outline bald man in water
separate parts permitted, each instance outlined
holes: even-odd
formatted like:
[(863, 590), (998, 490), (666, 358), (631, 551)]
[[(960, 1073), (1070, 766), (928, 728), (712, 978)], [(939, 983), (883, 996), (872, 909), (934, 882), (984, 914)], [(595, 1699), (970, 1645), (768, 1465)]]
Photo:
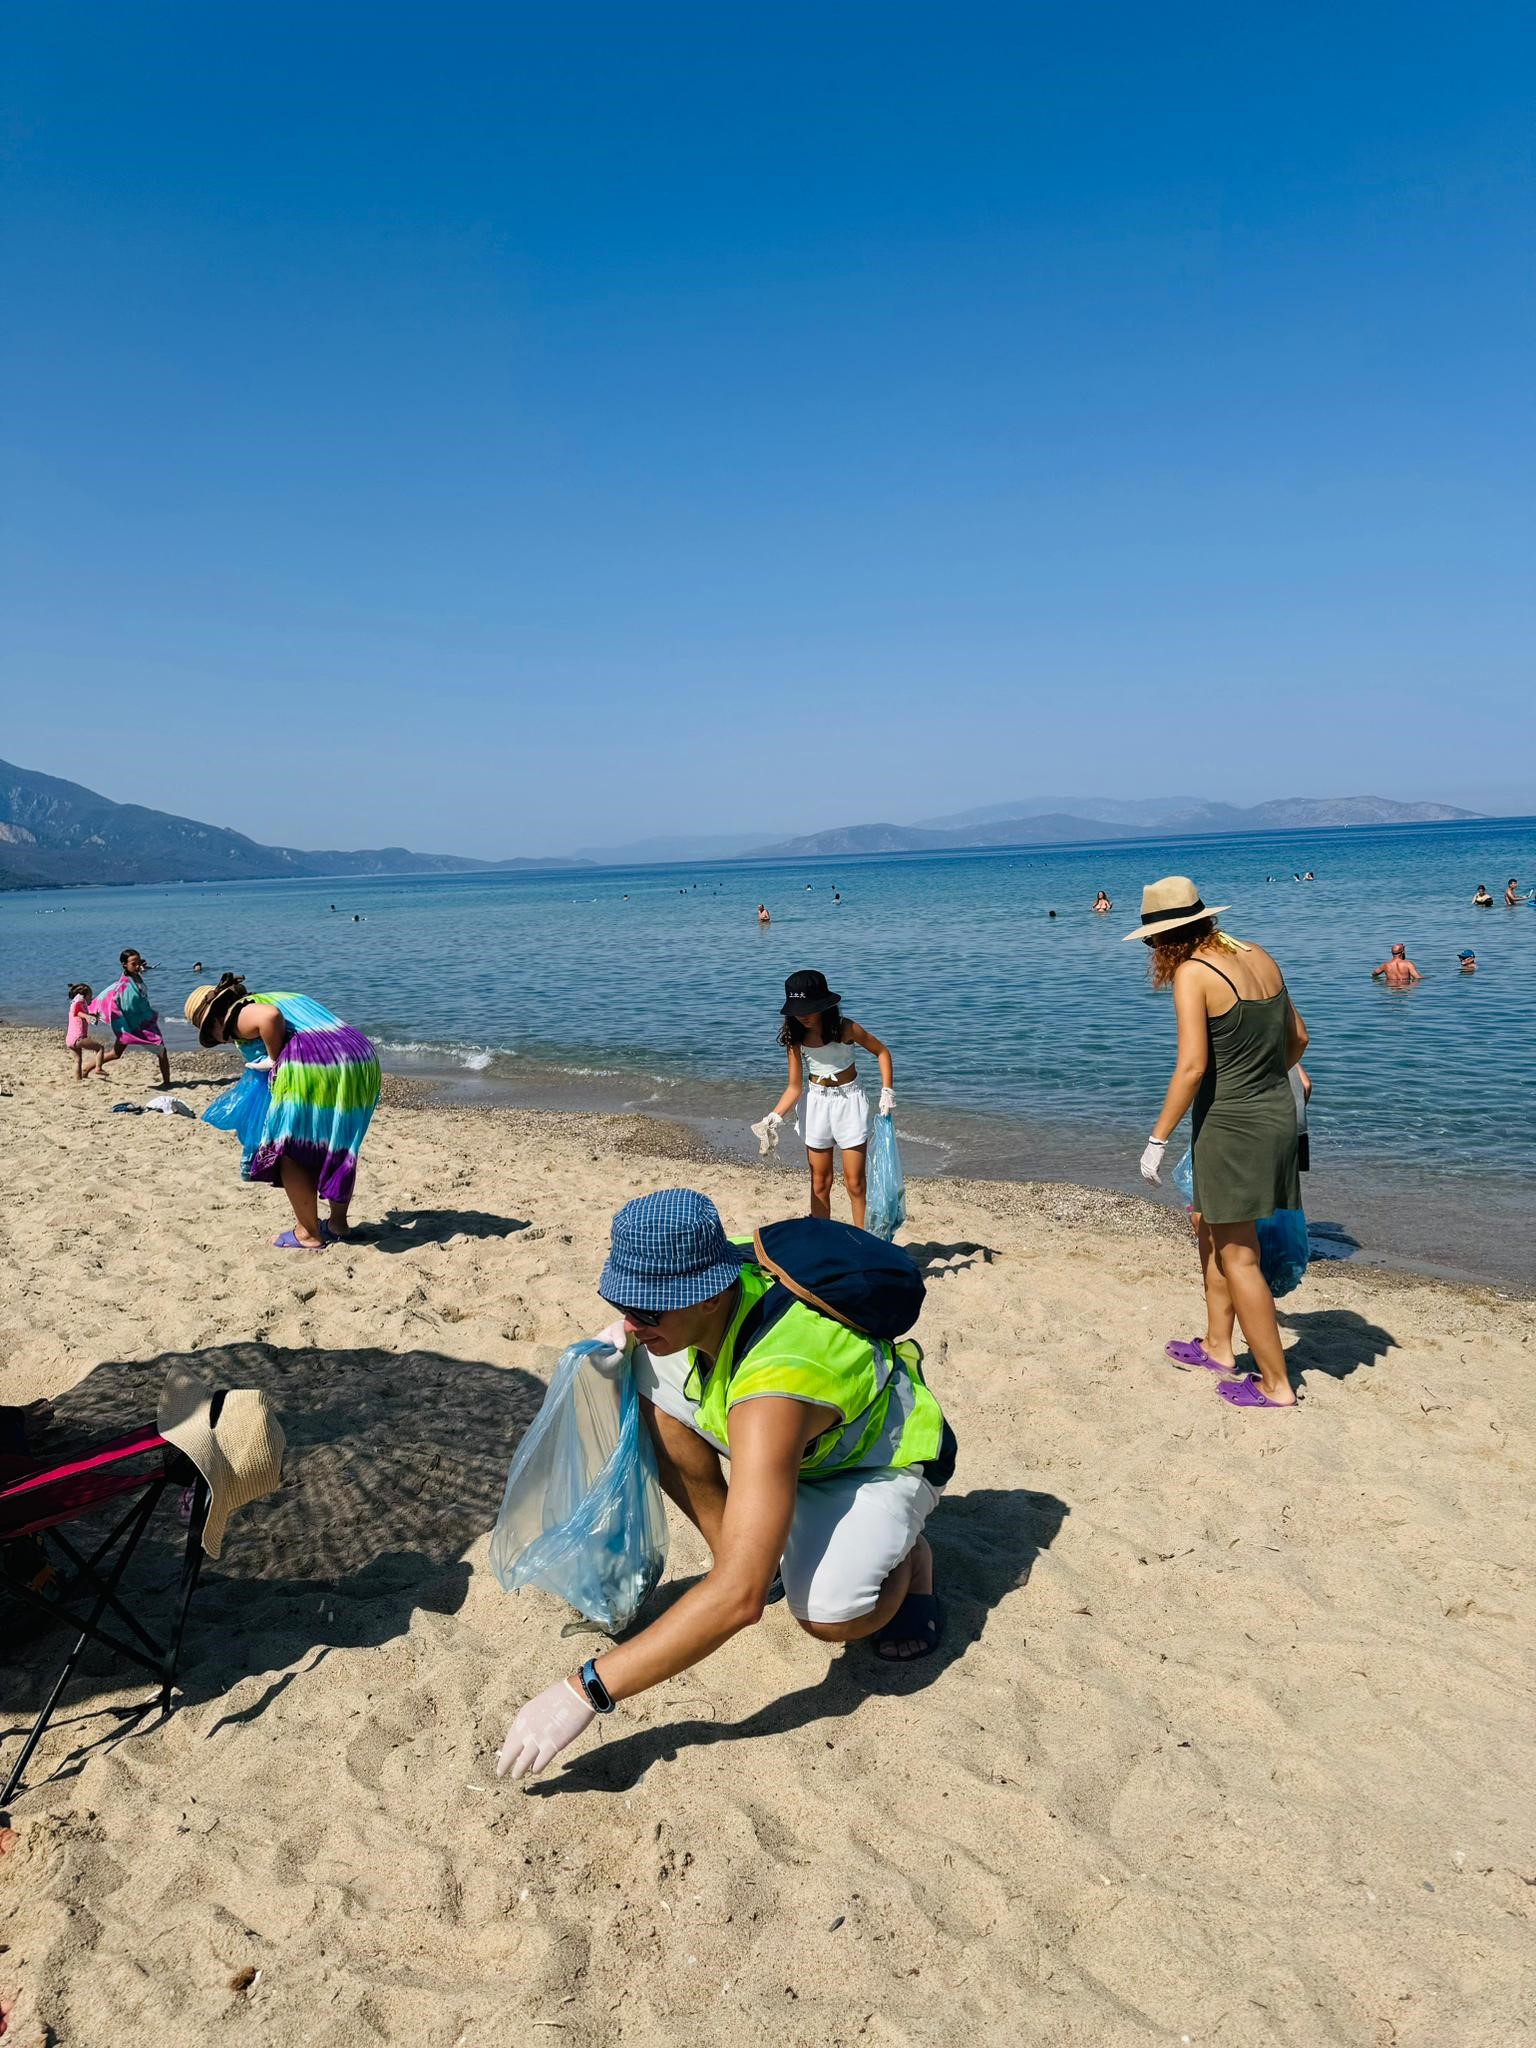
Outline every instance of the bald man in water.
[(1383, 979), (1388, 987), (1400, 989), (1407, 988), (1420, 981), (1421, 976), (1415, 965), (1407, 958), (1405, 945), (1400, 942), (1392, 945), (1389, 960), (1372, 970), (1372, 979)]

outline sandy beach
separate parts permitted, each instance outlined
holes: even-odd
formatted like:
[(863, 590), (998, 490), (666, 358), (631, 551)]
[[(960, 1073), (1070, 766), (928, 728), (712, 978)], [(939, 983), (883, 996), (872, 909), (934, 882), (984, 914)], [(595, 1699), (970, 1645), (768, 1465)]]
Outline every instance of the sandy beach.
[[(44, 1450), (148, 1418), (171, 1362), (273, 1395), (289, 1437), (284, 1490), (239, 1515), (195, 1602), (174, 1715), (128, 1719), (148, 1690), (98, 1662), (71, 1691), (12, 1809), (0, 1872), (0, 1995), (17, 2043), (99, 2048), (133, 2039), (473, 2048), (556, 2042), (1224, 2044), (1224, 2048), (1494, 2048), (1531, 2040), (1536, 1996), (1536, 1606), (1531, 1591), (1535, 1309), (1529, 1300), (1339, 1265), (1317, 1269), (1280, 1310), (1303, 1403), (1293, 1415), (1232, 1413), (1204, 1374), (1170, 1370), (1162, 1343), (1201, 1327), (1195, 1261), (1177, 1212), (1065, 1187), (919, 1181), (905, 1239), (931, 1281), (921, 1336), (961, 1457), (932, 1534), (950, 1627), (942, 1654), (907, 1672), (810, 1642), (780, 1609), (688, 1675), (628, 1704), (527, 1793), (497, 1783), (492, 1760), (515, 1708), (577, 1660), (568, 1611), (539, 1595), (503, 1596), (486, 1569), (487, 1540), (510, 1457), (561, 1346), (605, 1321), (594, 1291), (612, 1209), (656, 1185), (699, 1186), (737, 1229), (799, 1205), (796, 1182), (710, 1157), (680, 1128), (643, 1119), (429, 1108), (393, 1081), (364, 1152), (355, 1217), (365, 1238), (311, 1259), (266, 1248), (290, 1217), (276, 1191), (240, 1185), (234, 1140), (189, 1119), (110, 1114), (154, 1078), (143, 1059), (79, 1086), (53, 1034), (0, 1030), (0, 1400), (57, 1402)], [(0, 1761), (14, 1754), (63, 1641), (28, 1633), (5, 1647)], [(159, 1615), (182, 1533), (168, 1511), (134, 1594)], [(183, 1098), (201, 1109), (228, 1059), (176, 1057)], [(703, 1568), (703, 1546), (674, 1516), (671, 1582)]]

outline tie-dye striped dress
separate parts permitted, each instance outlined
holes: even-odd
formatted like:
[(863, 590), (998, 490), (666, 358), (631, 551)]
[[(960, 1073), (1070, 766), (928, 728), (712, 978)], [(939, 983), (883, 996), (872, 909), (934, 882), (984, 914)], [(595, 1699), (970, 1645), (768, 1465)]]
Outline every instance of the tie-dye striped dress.
[(309, 997), (292, 993), (252, 993), (249, 1001), (277, 1007), (290, 1033), (270, 1075), (253, 1071), (250, 1064), (265, 1057), (261, 1041), (244, 1044), (248, 1072), (207, 1107), (203, 1121), (238, 1133), (242, 1146), (241, 1178), (280, 1185), (282, 1159), (291, 1158), (315, 1177), (320, 1198), (345, 1204), (353, 1195), (358, 1154), (379, 1098), (381, 1082), (377, 1053), (367, 1037)]

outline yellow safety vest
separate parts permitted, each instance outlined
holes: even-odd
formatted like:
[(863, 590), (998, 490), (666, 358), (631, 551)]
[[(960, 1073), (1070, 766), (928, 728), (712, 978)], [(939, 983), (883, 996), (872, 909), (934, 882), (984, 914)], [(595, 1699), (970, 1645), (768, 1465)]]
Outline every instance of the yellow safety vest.
[(730, 1412), (743, 1401), (779, 1395), (835, 1409), (841, 1420), (808, 1445), (799, 1468), (802, 1481), (856, 1470), (890, 1470), (936, 1460), (945, 1428), (939, 1405), (923, 1379), (921, 1346), (908, 1338), (894, 1343), (862, 1335), (797, 1301), (737, 1358), (735, 1347), (743, 1322), (776, 1281), (766, 1269), (750, 1261), (741, 1268), (740, 1299), (710, 1370), (691, 1352), (686, 1394), (693, 1410), (692, 1425), (728, 1454)]

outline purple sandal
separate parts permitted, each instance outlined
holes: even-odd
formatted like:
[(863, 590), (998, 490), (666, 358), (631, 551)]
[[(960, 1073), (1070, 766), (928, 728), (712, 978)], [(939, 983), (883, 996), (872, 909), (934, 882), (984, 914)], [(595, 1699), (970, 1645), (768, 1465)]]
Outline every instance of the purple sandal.
[(1257, 1377), (1246, 1376), (1233, 1381), (1226, 1382), (1216, 1389), (1218, 1396), (1233, 1406), (1246, 1409), (1259, 1408), (1288, 1412), (1297, 1404), (1276, 1402), (1263, 1392)]
[(1230, 1374), (1236, 1371), (1235, 1365), (1228, 1366), (1210, 1357), (1204, 1348), (1202, 1340), (1197, 1339), (1189, 1341), (1178, 1340), (1169, 1342), (1165, 1347), (1165, 1353), (1171, 1361), (1182, 1368), (1199, 1367), (1223, 1374)]
[(295, 1230), (291, 1228), (282, 1233), (272, 1241), (272, 1248), (315, 1253), (323, 1251), (326, 1247), (325, 1241), (313, 1246), (303, 1243), (298, 1237)]

